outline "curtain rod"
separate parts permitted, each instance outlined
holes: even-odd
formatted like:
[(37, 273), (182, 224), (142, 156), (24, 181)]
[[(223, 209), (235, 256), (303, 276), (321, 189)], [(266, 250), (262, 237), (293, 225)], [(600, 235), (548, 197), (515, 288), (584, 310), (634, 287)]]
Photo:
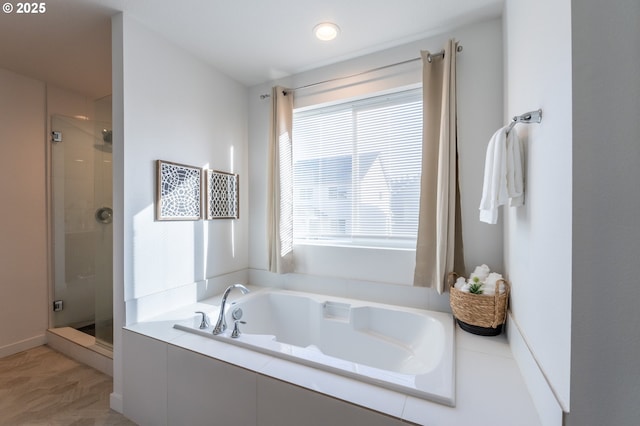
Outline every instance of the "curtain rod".
[[(421, 59), (421, 57), (417, 57), (403, 61), (378, 67), (357, 73), (346, 76), (338, 77), (301, 86), (288, 90), (294, 92), (298, 90), (304, 89), (331, 82), (350, 78), (393, 67), (417, 61)], [(427, 56), (427, 60), (430, 64), (433, 58), (440, 57), (444, 57), (444, 50), (440, 50), (442, 51), (432, 54), (430, 52)], [(272, 95), (268, 94), (259, 95), (260, 99), (268, 98)], [(459, 45), (456, 49), (457, 52), (461, 52), (463, 50), (463, 46)]]

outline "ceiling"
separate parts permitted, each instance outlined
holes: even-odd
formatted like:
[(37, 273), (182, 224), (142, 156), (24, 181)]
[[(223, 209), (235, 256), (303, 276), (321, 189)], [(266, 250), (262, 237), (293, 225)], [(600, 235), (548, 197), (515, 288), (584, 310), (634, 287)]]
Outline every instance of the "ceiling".
[[(427, 37), (454, 27), (501, 15), (503, 0), (234, 0), (48, 0), (44, 14), (0, 13), (0, 67), (7, 69), (97, 98), (111, 93), (110, 16), (122, 11), (159, 33), (171, 42), (191, 52), (224, 73), (249, 86)], [(320, 42), (313, 37), (312, 28), (321, 21), (333, 21), (341, 27), (341, 35), (332, 42)]]

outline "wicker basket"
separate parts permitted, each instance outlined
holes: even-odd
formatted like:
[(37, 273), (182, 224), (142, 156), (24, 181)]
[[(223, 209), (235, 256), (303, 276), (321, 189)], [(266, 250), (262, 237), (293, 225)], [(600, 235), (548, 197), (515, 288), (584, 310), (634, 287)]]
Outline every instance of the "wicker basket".
[[(448, 283), (450, 290), (450, 303), (453, 314), (461, 328), (474, 334), (489, 336), (499, 335), (502, 331), (502, 326), (506, 319), (507, 307), (510, 288), (507, 280), (501, 279), (496, 282), (495, 297), (475, 294), (461, 291), (453, 287), (459, 275), (453, 272), (448, 275)], [(500, 294), (499, 287), (501, 282), (504, 283), (505, 291)]]

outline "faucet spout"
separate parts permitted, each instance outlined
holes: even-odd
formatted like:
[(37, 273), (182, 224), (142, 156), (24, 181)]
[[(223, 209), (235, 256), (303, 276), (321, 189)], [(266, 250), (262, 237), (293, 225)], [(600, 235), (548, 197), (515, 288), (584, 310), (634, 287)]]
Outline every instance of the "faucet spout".
[(232, 289), (237, 288), (244, 294), (251, 292), (248, 288), (241, 284), (233, 284), (228, 287), (223, 294), (218, 318), (213, 330), (213, 334), (216, 335), (223, 333), (227, 329), (227, 325), (225, 317), (225, 309), (226, 303), (228, 296)]

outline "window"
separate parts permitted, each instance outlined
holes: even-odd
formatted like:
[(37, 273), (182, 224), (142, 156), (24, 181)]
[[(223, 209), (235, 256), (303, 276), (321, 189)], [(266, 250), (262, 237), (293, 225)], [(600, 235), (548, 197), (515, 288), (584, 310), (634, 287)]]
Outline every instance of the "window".
[(421, 165), (422, 125), (422, 89), (414, 89), (337, 105), (294, 111), (293, 132), (294, 239), (296, 243), (322, 243), (334, 245), (355, 245), (371, 247), (415, 248), (418, 217)]

